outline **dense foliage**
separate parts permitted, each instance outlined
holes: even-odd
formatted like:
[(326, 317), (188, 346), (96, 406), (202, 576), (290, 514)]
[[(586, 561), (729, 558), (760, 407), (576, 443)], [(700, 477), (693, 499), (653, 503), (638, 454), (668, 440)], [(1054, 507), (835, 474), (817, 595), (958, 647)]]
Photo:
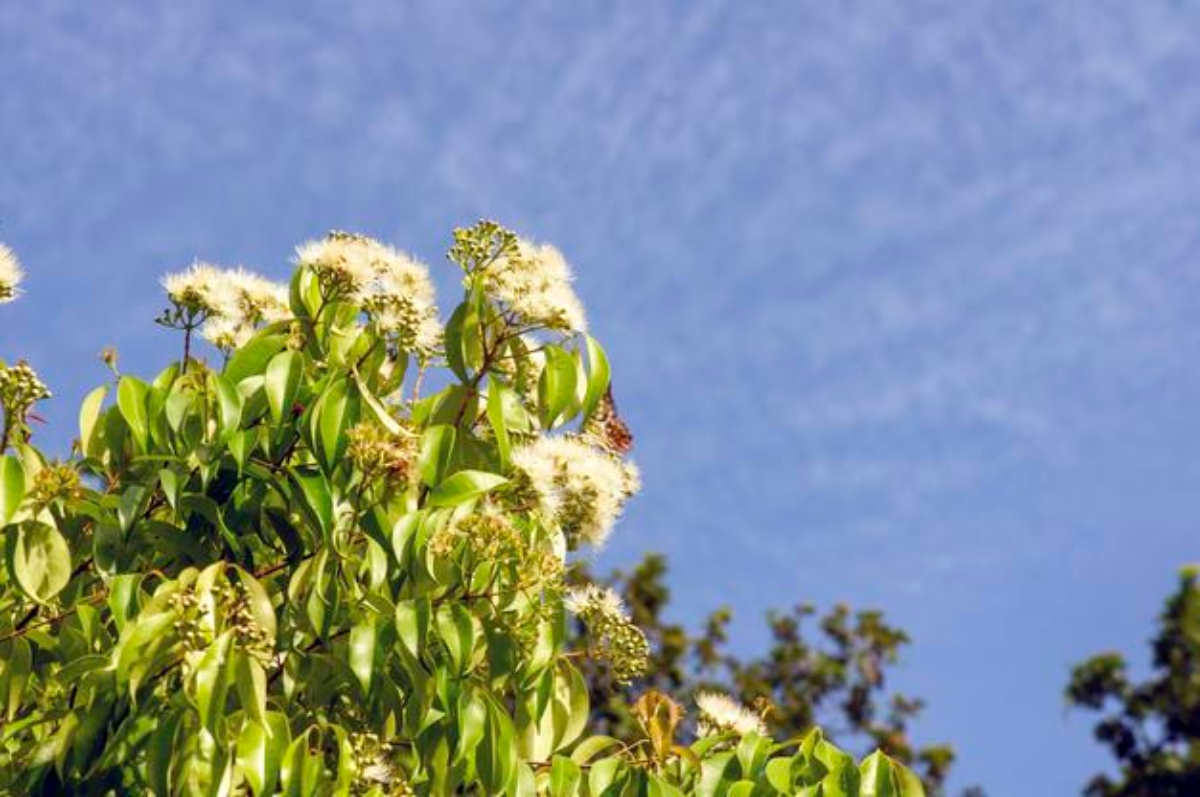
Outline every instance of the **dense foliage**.
[[(776, 742), (761, 716), (723, 694), (702, 693), (686, 729), (682, 705), (658, 690), (641, 695), (620, 738), (588, 730), (590, 699), (579, 665), (599, 662), (616, 681), (635, 679), (646, 671), (650, 646), (613, 591), (569, 582), (579, 552), (602, 543), (638, 483), (607, 395), (610, 368), (599, 344), (590, 337), (562, 255), (487, 222), (456, 232), (449, 258), (462, 269), (464, 296), (442, 329), (425, 267), (373, 240), (338, 232), (299, 248), (289, 287), (201, 263), (164, 281), (170, 305), (158, 321), (181, 334), (183, 356), (148, 381), (117, 373), (82, 402), (76, 451), (60, 462), (33, 446), (28, 414), (49, 392), (27, 364), (0, 367), (4, 422), (0, 469), (0, 521), (7, 553), (0, 592), (0, 785), (11, 794), (241, 794), (858, 795), (921, 795), (917, 776), (879, 752), (858, 763), (810, 730)], [(7, 249), (0, 251), (0, 302), (14, 298), (21, 271)], [(219, 367), (195, 356), (199, 335), (221, 354)], [(569, 614), (583, 622), (587, 635), (568, 644)]]
[(1066, 694), (1070, 704), (1091, 710), (1108, 712), (1095, 726), (1095, 737), (1110, 750), (1118, 766), (1117, 776), (1097, 775), (1084, 790), (1087, 797), (1189, 797), (1200, 793), (1200, 594), (1199, 573), (1190, 567), (1182, 573), (1177, 591), (1167, 599), (1153, 647), (1152, 673), (1140, 683), (1132, 679), (1125, 658), (1117, 652), (1100, 654), (1075, 667)]
[[(666, 582), (667, 560), (660, 554), (649, 554), (628, 571), (617, 570), (603, 579), (621, 595), (636, 626), (644, 632), (650, 644), (650, 663), (647, 675), (633, 683), (615, 683), (602, 663), (585, 660), (580, 665), (593, 698), (591, 729), (621, 737), (636, 733), (637, 722), (630, 709), (641, 694), (654, 689), (686, 700), (702, 692), (726, 691), (745, 705), (764, 706), (764, 720), (770, 732), (781, 739), (798, 735), (820, 723), (838, 743), (875, 745), (894, 758), (917, 767), (927, 790), (941, 794), (955, 753), (949, 745), (915, 746), (910, 739), (909, 726), (923, 708), (922, 700), (887, 690), (887, 671), (896, 663), (909, 635), (887, 622), (881, 612), (837, 605), (820, 617), (809, 603), (767, 613), (770, 645), (759, 655), (740, 655), (728, 645), (728, 630), (734, 614), (727, 606), (711, 611), (697, 634), (666, 618), (672, 594)], [(581, 566), (572, 576), (585, 581), (592, 576)]]

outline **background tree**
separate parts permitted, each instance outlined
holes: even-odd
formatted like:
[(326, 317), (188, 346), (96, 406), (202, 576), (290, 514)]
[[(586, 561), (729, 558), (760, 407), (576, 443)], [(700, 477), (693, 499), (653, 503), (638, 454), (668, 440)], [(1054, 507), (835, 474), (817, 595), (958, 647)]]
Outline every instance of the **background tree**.
[[(917, 747), (909, 739), (909, 726), (923, 708), (923, 701), (887, 690), (886, 673), (909, 640), (906, 633), (888, 624), (879, 611), (857, 611), (840, 604), (821, 617), (811, 605), (800, 604), (787, 611), (770, 611), (766, 617), (771, 637), (767, 650), (756, 656), (738, 656), (728, 648), (728, 629), (733, 613), (725, 606), (710, 613), (698, 634), (665, 619), (671, 596), (666, 580), (668, 563), (661, 554), (647, 554), (632, 570), (612, 572), (604, 580), (622, 596), (635, 623), (646, 633), (651, 649), (647, 676), (632, 684), (615, 683), (604, 668), (586, 661), (581, 665), (594, 699), (591, 718), (598, 731), (622, 737), (637, 725), (629, 707), (648, 689), (689, 697), (705, 691), (726, 691), (747, 705), (762, 706), (769, 731), (780, 737), (795, 736), (819, 725), (841, 744), (884, 749), (891, 756), (916, 766), (933, 793), (942, 792), (955, 753), (949, 745)], [(582, 567), (575, 577), (587, 580), (593, 576)]]
[(1128, 664), (1122, 654), (1113, 652), (1096, 655), (1074, 668), (1065, 694), (1070, 705), (1105, 714), (1093, 729), (1096, 739), (1109, 749), (1117, 763), (1118, 775), (1097, 774), (1083, 791), (1090, 797), (1189, 797), (1200, 793), (1200, 592), (1197, 568), (1187, 568), (1181, 573), (1178, 587), (1166, 602), (1152, 646), (1152, 672), (1139, 683), (1130, 676)]

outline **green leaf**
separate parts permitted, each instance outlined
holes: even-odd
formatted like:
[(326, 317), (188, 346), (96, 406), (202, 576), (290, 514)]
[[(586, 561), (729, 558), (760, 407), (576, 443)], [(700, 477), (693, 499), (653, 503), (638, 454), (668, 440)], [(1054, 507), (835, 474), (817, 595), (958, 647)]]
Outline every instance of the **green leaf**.
[(422, 435), (418, 462), (423, 481), (431, 487), (436, 487), (449, 469), (453, 454), (456, 437), (456, 429), (448, 424), (436, 424), (425, 429)]
[(571, 753), (571, 758), (578, 764), (583, 765), (588, 763), (599, 754), (621, 745), (620, 741), (614, 737), (602, 735), (595, 735), (583, 739), (580, 743)]
[(589, 772), (589, 793), (595, 797), (601, 797), (606, 795), (608, 789), (613, 783), (622, 768), (623, 762), (617, 758), (605, 758), (593, 764)]
[(357, 422), (359, 414), (359, 402), (356, 394), (352, 393), (349, 382), (343, 378), (333, 382), (322, 392), (312, 409), (310, 419), (310, 434), (314, 452), (321, 467), (326, 473), (331, 473), (339, 464), (347, 442), (346, 432)]
[(446, 479), (433, 490), (429, 500), (430, 505), (440, 507), (457, 506), (508, 483), (508, 479), (493, 473), (474, 470), (462, 470)]
[(6, 717), (10, 722), (17, 716), (22, 704), (26, 687), (32, 672), (32, 649), (27, 639), (19, 637), (13, 641), (10, 657), (4, 664), (4, 679), (7, 683), (6, 708)]
[(10, 455), (1, 455), (0, 460), (0, 527), (11, 521), (25, 495), (25, 474), (23, 465), (18, 458)]
[(488, 717), (487, 710), (487, 705), (472, 689), (464, 692), (460, 695), (458, 706), (458, 720), (459, 738), (455, 753), (454, 763), (470, 757), (477, 747), (485, 732)]
[(229, 685), (229, 653), (232, 632), (226, 631), (215, 640), (204, 653), (194, 671), (194, 687), (196, 703), (202, 724), (212, 733), (217, 734), (217, 720), (224, 715), (226, 697)]
[(767, 762), (765, 769), (766, 780), (773, 788), (784, 794), (791, 794), (793, 790), (791, 772), (792, 762), (791, 758), (775, 758)]
[(913, 773), (878, 750), (862, 761), (859, 770), (861, 777), (861, 797), (924, 797), (924, 790), (920, 782)]
[(455, 375), (464, 382), (468, 381), (470, 377), (467, 367), (470, 358), (466, 356), (464, 349), (464, 330), (478, 325), (477, 316), (472, 312), (468, 302), (463, 302), (456, 307), (444, 329), (444, 344), (447, 363)]
[(555, 684), (559, 694), (555, 712), (562, 714), (565, 710), (565, 716), (560, 717), (559, 738), (556, 747), (571, 743), (584, 731), (590, 710), (588, 687), (580, 672), (568, 662), (562, 660)]
[(9, 529), (5, 536), (7, 540), (7, 560), (10, 576), (27, 596), (36, 601), (45, 603), (66, 587), (71, 575), (71, 556), (66, 540), (56, 528), (40, 521), (30, 520)]
[(505, 394), (513, 392), (497, 378), (493, 377), (489, 379), (487, 401), (487, 414), (495, 439), (502, 467), (506, 469), (510, 463), (511, 441), (505, 417)]
[(262, 584), (251, 574), (237, 567), (239, 583), (246, 589), (248, 607), (255, 623), (266, 635), (268, 644), (273, 645), (276, 637), (277, 627), (277, 622), (275, 610), (269, 594)]
[(102, 412), (102, 405), (108, 391), (108, 386), (102, 385), (89, 393), (82, 402), (79, 415), (80, 439), (80, 447), (84, 456), (94, 457), (98, 455), (96, 434), (97, 424)]
[(160, 720), (148, 743), (147, 762), (150, 783), (156, 795), (171, 795), (171, 771), (175, 750), (175, 738), (183, 711), (180, 709), (170, 712)]
[(358, 390), (371, 414), (382, 427), (390, 434), (398, 436), (406, 432), (388, 409), (372, 392), (367, 386), (359, 373), (355, 370), (354, 379)]
[(317, 522), (322, 533), (327, 537), (332, 532), (334, 523), (332, 495), (330, 495), (328, 483), (323, 475), (316, 472), (304, 473), (292, 472), (295, 483), (300, 487), (300, 492), (306, 507)]
[(349, 636), (349, 665), (362, 688), (364, 696), (370, 695), (371, 690), (378, 637), (378, 629), (373, 616), (369, 616), (358, 624), (351, 628)]
[(286, 715), (278, 712), (268, 712), (263, 724), (251, 721), (244, 724), (237, 742), (237, 768), (246, 778), (255, 796), (274, 794), (283, 757), (291, 741), (288, 719)]
[(254, 657), (238, 650), (234, 655), (234, 679), (238, 700), (249, 716), (258, 723), (266, 722), (267, 690), (267, 678), (262, 664)]
[(603, 349), (595, 339), (589, 335), (584, 335), (589, 367), (582, 411), (585, 419), (590, 417), (608, 386), (610, 382), (610, 368), (607, 357)]
[(288, 336), (279, 334), (255, 336), (245, 345), (236, 350), (226, 365), (223, 374), (230, 382), (236, 385), (248, 376), (263, 375), (267, 365), (275, 355), (285, 348)]
[(554, 756), (551, 767), (550, 786), (550, 797), (573, 797), (578, 793), (578, 789), (581, 779), (581, 769), (572, 759), (561, 756)]
[(277, 423), (291, 417), (292, 407), (303, 376), (304, 362), (301, 353), (291, 350), (284, 350), (271, 359), (266, 368), (264, 386), (272, 416)]
[(465, 670), (473, 653), (475, 632), (472, 615), (461, 603), (443, 604), (438, 608), (436, 619), (438, 633), (446, 646), (454, 672), (461, 673)]
[(219, 422), (219, 439), (222, 443), (227, 442), (238, 431), (241, 421), (244, 402), (242, 395), (233, 382), (225, 376), (213, 373), (211, 379), (218, 400)]
[(149, 388), (146, 384), (131, 376), (122, 376), (118, 385), (118, 407), (140, 451), (147, 451), (149, 433), (149, 421), (147, 407), (147, 401)]
[(395, 616), (397, 635), (402, 649), (412, 661), (419, 661), (429, 627), (430, 607), (428, 599), (398, 600), (395, 609)]
[(547, 345), (544, 350), (546, 361), (545, 366), (539, 378), (538, 392), (539, 398), (539, 415), (543, 428), (551, 429), (573, 402), (576, 396), (576, 383), (577, 371), (574, 358), (564, 350), (554, 345)]

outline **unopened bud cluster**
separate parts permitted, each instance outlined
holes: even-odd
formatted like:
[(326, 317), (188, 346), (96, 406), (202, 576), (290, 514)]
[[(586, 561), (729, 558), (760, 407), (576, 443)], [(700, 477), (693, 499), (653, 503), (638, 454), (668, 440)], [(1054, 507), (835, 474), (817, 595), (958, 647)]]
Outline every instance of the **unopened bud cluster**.
[(562, 577), (563, 563), (560, 557), (551, 550), (531, 546), (525, 536), (502, 514), (488, 511), (469, 515), (439, 530), (430, 541), (430, 550), (435, 556), (447, 557), (461, 548), (472, 561), (519, 567), (522, 583), (528, 587), (550, 583), (558, 583)]
[(390, 746), (382, 742), (378, 734), (368, 731), (349, 734), (348, 740), (354, 763), (355, 777), (351, 787), (351, 795), (385, 794), (391, 797), (411, 797), (414, 793), (402, 773), (390, 760)]
[(33, 369), (23, 360), (11, 366), (0, 367), (0, 404), (4, 409), (6, 416), (17, 421), (23, 421), (27, 411), (37, 401), (49, 398), (53, 395)]
[(226, 620), (228, 627), (234, 631), (236, 644), (264, 664), (269, 663), (274, 655), (274, 641), (271, 636), (256, 620), (251, 609), (249, 592), (242, 584), (223, 586), (222, 595), (226, 602)]
[(78, 471), (70, 465), (59, 463), (48, 466), (37, 472), (34, 478), (34, 484), (30, 493), (30, 499), (35, 506), (44, 507), (59, 499), (70, 501), (80, 498), (83, 493)]
[(453, 232), (453, 243), (448, 254), (449, 259), (459, 265), (468, 273), (489, 263), (498, 257), (515, 253), (519, 239), (516, 234), (494, 221), (483, 220), (468, 228), (456, 228)]
[[(213, 587), (214, 603), (219, 610), (216, 616), (223, 616), (225, 628), (233, 631), (234, 642), (238, 647), (265, 664), (271, 661), (274, 651), (274, 641), (269, 633), (258, 624), (253, 615), (248, 590), (240, 584), (223, 583)], [(211, 643), (210, 634), (216, 633), (213, 625), (206, 626), (200, 598), (193, 586), (189, 586), (176, 593), (172, 600), (177, 618), (176, 629), (184, 648), (188, 652), (203, 650)]]
[(589, 633), (590, 653), (608, 661), (612, 676), (617, 683), (627, 683), (647, 672), (650, 652), (649, 645), (643, 632), (631, 622), (619, 597), (609, 588), (591, 585), (570, 591), (565, 600), (567, 607), (583, 621)]
[(348, 431), (347, 457), (369, 479), (386, 477), (406, 485), (410, 479), (419, 448), (419, 437), (403, 428), (401, 435), (393, 435), (377, 425), (363, 422), (356, 425)]

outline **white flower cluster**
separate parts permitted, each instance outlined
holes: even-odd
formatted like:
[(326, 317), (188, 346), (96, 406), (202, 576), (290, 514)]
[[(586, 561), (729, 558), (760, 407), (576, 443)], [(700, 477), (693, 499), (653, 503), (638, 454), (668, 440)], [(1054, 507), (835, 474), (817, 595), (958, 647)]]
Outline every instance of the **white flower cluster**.
[(20, 263), (14, 252), (7, 246), (0, 242), (0, 304), (11, 302), (19, 295), (18, 287), (24, 276)]
[(297, 249), (296, 263), (313, 269), (327, 295), (349, 298), (358, 304), (382, 332), (395, 335), (401, 348), (428, 354), (436, 348), (441, 338), (441, 328), (438, 322), (434, 285), (425, 266), (402, 252), (368, 237), (334, 231), (323, 239), (305, 243)]
[(569, 590), (564, 597), (564, 605), (574, 614), (581, 617), (596, 614), (616, 620), (628, 620), (627, 611), (621, 598), (612, 588), (593, 584), (588, 584), (581, 587), (576, 587)]
[(751, 733), (766, 734), (766, 728), (761, 718), (729, 696), (713, 692), (699, 692), (696, 697), (696, 702), (700, 712), (700, 717), (697, 730), (701, 736), (714, 735), (722, 733), (734, 733), (741, 736)]
[(600, 451), (574, 436), (540, 437), (512, 453), (513, 464), (527, 476), (538, 500), (540, 511), (545, 519), (557, 523), (564, 533), (571, 548), (578, 548), (582, 542), (599, 547), (607, 539), (626, 502), (640, 490), (640, 475), (635, 465)]
[(201, 332), (204, 338), (220, 348), (228, 350), (244, 344), (252, 335), (257, 325), (286, 319), (290, 315), (286, 287), (243, 269), (224, 269), (205, 263), (196, 263), (185, 271), (168, 275), (161, 280), (169, 298), (176, 307), (193, 317), (206, 319)]
[(564, 605), (587, 625), (590, 653), (608, 662), (613, 678), (619, 683), (627, 683), (646, 673), (650, 654), (649, 644), (643, 632), (632, 623), (621, 599), (611, 588), (591, 584), (571, 589), (564, 597)]
[(572, 276), (571, 270), (561, 252), (551, 245), (540, 245), (519, 239), (513, 252), (499, 256), (484, 268), (488, 292), (499, 300), (525, 323), (566, 332), (586, 332), (587, 327), (584, 309), (571, 284)]

